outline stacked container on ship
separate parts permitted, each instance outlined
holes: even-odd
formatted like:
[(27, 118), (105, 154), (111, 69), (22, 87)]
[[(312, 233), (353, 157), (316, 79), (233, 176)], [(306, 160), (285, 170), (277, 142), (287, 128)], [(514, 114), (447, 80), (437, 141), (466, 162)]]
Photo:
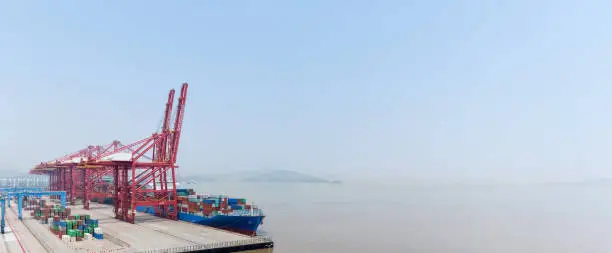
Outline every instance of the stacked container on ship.
[[(178, 219), (184, 221), (204, 225), (248, 235), (256, 235), (258, 228), (262, 224), (264, 217), (263, 211), (253, 204), (248, 204), (245, 198), (232, 198), (222, 195), (197, 195), (193, 189), (177, 189), (178, 212)], [(137, 207), (138, 211), (154, 214), (154, 210), (150, 207)]]

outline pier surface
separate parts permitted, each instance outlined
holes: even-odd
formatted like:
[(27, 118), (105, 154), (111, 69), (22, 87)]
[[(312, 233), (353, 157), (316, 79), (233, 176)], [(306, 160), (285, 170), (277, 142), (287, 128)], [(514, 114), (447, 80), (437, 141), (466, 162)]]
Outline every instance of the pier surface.
[(15, 231), (7, 225), (8, 230), (3, 236), (0, 252), (6, 252), (10, 253), (23, 252), (20, 245), (25, 248), (26, 252), (110, 252), (164, 252), (173, 250), (168, 252), (217, 252), (272, 252), (273, 242), (267, 238), (253, 237), (186, 222), (169, 220), (142, 213), (137, 213), (135, 223), (133, 224), (114, 219), (113, 206), (99, 204), (91, 204), (89, 210), (85, 210), (80, 206), (69, 206), (74, 214), (89, 214), (92, 218), (99, 219), (99, 225), (105, 237), (103, 240), (87, 240), (71, 243), (64, 243), (48, 229), (48, 225), (40, 223), (24, 211), (23, 221), (19, 221), (16, 216), (16, 205), (12, 205), (10, 209), (7, 208), (7, 222), (13, 227)]
[(10, 253), (17, 252), (47, 252), (46, 250), (39, 241), (29, 230), (24, 223), (18, 220), (16, 212), (14, 210), (7, 208), (5, 215), (5, 233), (1, 235), (2, 237), (2, 245), (0, 245), (0, 252), (6, 252)]

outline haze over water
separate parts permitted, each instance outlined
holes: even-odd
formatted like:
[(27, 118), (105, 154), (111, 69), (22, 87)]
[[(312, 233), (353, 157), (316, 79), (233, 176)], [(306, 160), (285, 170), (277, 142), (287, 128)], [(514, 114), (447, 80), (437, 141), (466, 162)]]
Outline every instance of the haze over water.
[(320, 184), (261, 183), (215, 183), (200, 184), (194, 188), (203, 193), (223, 193), (248, 198), (263, 208), (266, 215), (263, 230), (275, 240), (275, 252), (286, 253), (345, 252), (411, 252), (503, 253), (530, 252), (612, 252), (612, 241), (608, 238), (612, 233), (612, 185), (555, 185), (535, 184), (513, 185), (387, 185), (383, 182), (371, 183), (347, 183), (342, 185)]
[[(0, 129), (0, 169), (14, 169), (25, 172), (34, 165), (92, 145), (108, 144), (117, 138), (126, 144), (150, 135), (160, 124), (168, 89), (186, 81), (190, 83), (178, 160), (183, 173), (238, 171), (247, 168), (285, 168), (309, 174), (331, 174), (357, 178), (390, 177), (526, 182), (612, 177), (612, 121), (610, 117), (612, 86), (612, 23), (612, 1), (410, 1), (400, 0), (378, 1), (271, 1), (5, 1), (0, 7), (0, 107), (4, 109)], [(612, 228), (611, 187), (567, 185), (430, 186), (388, 185), (386, 179), (373, 183), (350, 183), (344, 185), (203, 183), (198, 190), (243, 196), (259, 203), (267, 214), (264, 229), (277, 240), (277, 252), (612, 252)]]

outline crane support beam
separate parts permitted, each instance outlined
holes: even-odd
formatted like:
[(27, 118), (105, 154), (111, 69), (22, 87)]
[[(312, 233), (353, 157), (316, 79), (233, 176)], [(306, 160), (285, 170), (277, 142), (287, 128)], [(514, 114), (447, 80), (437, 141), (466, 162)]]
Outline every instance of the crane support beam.
[(3, 235), (5, 232), (5, 220), (6, 204), (6, 200), (5, 198), (1, 198), (0, 201), (0, 205), (1, 205), (0, 209), (1, 214), (0, 227), (0, 231)]

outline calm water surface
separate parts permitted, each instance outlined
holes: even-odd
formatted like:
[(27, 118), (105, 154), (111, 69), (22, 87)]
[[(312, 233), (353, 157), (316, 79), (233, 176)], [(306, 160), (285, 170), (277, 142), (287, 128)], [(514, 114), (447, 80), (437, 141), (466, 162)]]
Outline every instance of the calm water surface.
[(612, 186), (542, 185), (516, 186), (407, 186), (370, 183), (348, 183), (340, 185), (318, 184), (252, 183), (215, 183), (202, 184), (192, 187), (201, 193), (220, 193), (245, 197), (262, 207), (267, 216), (262, 229), (275, 240), (275, 253), (339, 252), (459, 252), (463, 253), (518, 252), (612, 252)]

